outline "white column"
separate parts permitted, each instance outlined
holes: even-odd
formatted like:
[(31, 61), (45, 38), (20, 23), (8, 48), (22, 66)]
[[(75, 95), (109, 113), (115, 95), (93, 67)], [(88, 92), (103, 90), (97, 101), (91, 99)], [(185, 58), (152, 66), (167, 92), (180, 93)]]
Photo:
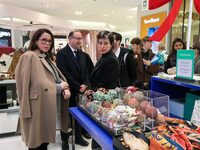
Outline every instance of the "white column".
[(187, 45), (186, 49), (189, 49), (190, 47), (191, 31), (192, 18), (193, 4), (193, 0), (190, 0), (190, 7), (189, 12), (188, 25), (187, 39)]
[(15, 39), (14, 34), (14, 24), (12, 16), (11, 19), (11, 27), (10, 25), (11, 29), (11, 37), (12, 47), (15, 48), (15, 44), (14, 37)]

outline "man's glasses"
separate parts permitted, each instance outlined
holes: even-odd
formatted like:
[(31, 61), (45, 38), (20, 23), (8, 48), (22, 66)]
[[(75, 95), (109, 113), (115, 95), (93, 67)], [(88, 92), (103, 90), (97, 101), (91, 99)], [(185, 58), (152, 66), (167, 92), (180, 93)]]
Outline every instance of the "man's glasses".
[(42, 44), (52, 45), (50, 44), (52, 44), (52, 40), (42, 39), (37, 39), (40, 40)]

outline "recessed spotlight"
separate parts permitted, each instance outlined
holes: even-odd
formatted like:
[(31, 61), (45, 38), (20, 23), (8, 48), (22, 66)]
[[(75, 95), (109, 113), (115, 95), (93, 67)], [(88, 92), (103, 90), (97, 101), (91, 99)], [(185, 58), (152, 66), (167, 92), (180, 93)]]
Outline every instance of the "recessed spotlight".
[(82, 15), (82, 12), (80, 11), (76, 11), (75, 14), (78, 15)]
[(107, 14), (103, 14), (104, 18), (105, 17), (109, 16)]

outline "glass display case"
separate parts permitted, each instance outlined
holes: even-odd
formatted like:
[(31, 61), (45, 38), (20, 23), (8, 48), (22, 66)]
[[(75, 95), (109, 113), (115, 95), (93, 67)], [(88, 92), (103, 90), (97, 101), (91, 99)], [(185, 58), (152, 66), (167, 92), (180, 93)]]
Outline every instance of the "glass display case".
[(83, 95), (80, 95), (80, 100), (79, 107), (84, 111), (96, 121), (112, 133), (112, 134), (117, 135), (121, 134), (125, 130), (132, 130), (139, 129), (144, 130), (153, 128), (154, 126), (158, 124), (157, 117), (160, 113), (161, 114), (168, 117), (169, 115), (169, 105), (168, 107), (169, 100), (169, 96), (164, 94), (152, 91), (151, 90), (147, 91), (142, 91), (138, 89), (136, 90), (130, 87), (126, 89), (116, 89), (108, 90), (102, 89), (95, 92), (91, 90), (86, 91)]

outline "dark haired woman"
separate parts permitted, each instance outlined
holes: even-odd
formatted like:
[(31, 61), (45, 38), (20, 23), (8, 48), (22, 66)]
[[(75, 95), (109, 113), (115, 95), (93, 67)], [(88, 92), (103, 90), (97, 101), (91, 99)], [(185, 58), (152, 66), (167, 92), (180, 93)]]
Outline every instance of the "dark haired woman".
[[(117, 57), (115, 55), (111, 50), (114, 43), (114, 38), (112, 34), (111, 35), (109, 31), (100, 31), (97, 36), (97, 45), (99, 53), (100, 51), (101, 57), (96, 64), (91, 74), (91, 88), (94, 90), (96, 90), (101, 87), (108, 89), (112, 89), (117, 87), (117, 84), (120, 70), (119, 66), (119, 62)], [(100, 148), (100, 147), (96, 141), (94, 140), (92, 140), (92, 149), (95, 149)]]
[(63, 132), (67, 133), (68, 129), (67, 122), (67, 113), (68, 101), (60, 98), (62, 92), (63, 92), (66, 100), (70, 97), (70, 93), (67, 82), (62, 74), (54, 64), (51, 59), (52, 50), (54, 46), (54, 39), (52, 33), (47, 29), (38, 29), (34, 34), (30, 42), (29, 49), (27, 52), (22, 55), (17, 66), (16, 71), (16, 83), (19, 101), (20, 109), (20, 130), (22, 135), (22, 139), (30, 150), (47, 150), (48, 143), (55, 143), (56, 131), (56, 120), (59, 120), (59, 128)]
[(119, 64), (118, 59), (115, 55), (111, 50), (114, 43), (114, 38), (110, 32), (108, 31), (100, 31), (97, 36), (98, 51), (99, 51), (102, 56), (101, 57), (96, 64), (91, 74), (91, 88), (94, 90), (96, 90), (101, 87), (108, 89), (112, 89), (116, 87), (117, 87), (117, 83), (119, 74)]
[(186, 46), (182, 39), (178, 38), (177, 37), (174, 41), (173, 40), (172, 49), (169, 54), (165, 63), (164, 69), (167, 74), (167, 71), (169, 68), (176, 67), (176, 62), (177, 50), (184, 49), (186, 49)]

